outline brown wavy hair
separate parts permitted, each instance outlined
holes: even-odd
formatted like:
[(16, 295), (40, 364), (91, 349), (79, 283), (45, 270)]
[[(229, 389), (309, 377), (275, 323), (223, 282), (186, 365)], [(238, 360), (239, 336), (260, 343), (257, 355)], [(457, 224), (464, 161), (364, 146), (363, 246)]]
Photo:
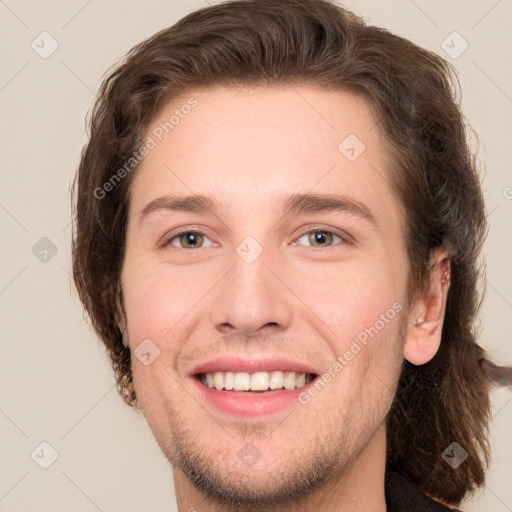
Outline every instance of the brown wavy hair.
[[(427, 287), (434, 248), (448, 247), (451, 258), (451, 280), (440, 348), (433, 360), (419, 367), (404, 361), (396, 395), (387, 420), (387, 469), (406, 475), (427, 494), (444, 503), (458, 505), (465, 496), (484, 483), (484, 473), (489, 461), (488, 424), (490, 417), (489, 384), (479, 365), (485, 353), (477, 343), (475, 320), (483, 295), (477, 292), (484, 283), (479, 255), (486, 232), (486, 216), (476, 160), (470, 149), (468, 128), (460, 108), (460, 89), (454, 68), (439, 56), (381, 28), (367, 25), (362, 18), (327, 0), (235, 0), (195, 11), (131, 49), (122, 62), (108, 72), (88, 119), (89, 139), (83, 149), (74, 185), (73, 276), (81, 300), (93, 326), (111, 358), (118, 390), (126, 403), (140, 410), (132, 381), (130, 349), (123, 345), (122, 321), (124, 313), (120, 276), (123, 263), (130, 188), (137, 166), (105, 194), (105, 185), (141, 146), (151, 121), (170, 100), (193, 90), (218, 85), (237, 87), (266, 87), (276, 85), (307, 85), (329, 90), (350, 91), (368, 100), (384, 137), (390, 157), (387, 179), (405, 214), (405, 241), (409, 262), (409, 298)], [(468, 459), (454, 470), (440, 456), (454, 440), (468, 452)]]

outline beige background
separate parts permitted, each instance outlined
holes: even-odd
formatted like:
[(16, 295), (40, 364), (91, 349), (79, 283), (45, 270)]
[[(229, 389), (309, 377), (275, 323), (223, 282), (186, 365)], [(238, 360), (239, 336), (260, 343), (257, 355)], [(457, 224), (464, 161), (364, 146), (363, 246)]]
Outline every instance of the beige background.
[[(113, 376), (102, 348), (84, 322), (79, 302), (70, 280), (70, 184), (85, 140), (84, 117), (93, 102), (103, 72), (136, 43), (193, 10), (207, 5), (206, 1), (67, 0), (43, 2), (0, 0), (2, 64), (0, 75), (2, 183), (0, 198), (0, 225), (2, 236), (0, 295), (2, 318), (2, 352), (0, 372), (0, 426), (1, 432), (0, 511), (82, 511), (87, 512), (176, 511), (171, 471), (143, 419), (125, 406), (115, 391)], [(463, 108), (480, 138), (481, 157), (488, 167), (484, 185), (491, 226), (485, 249), (488, 268), (488, 289), (482, 313), (482, 345), (496, 361), (512, 363), (512, 235), (511, 114), (512, 110), (511, 37), (512, 0), (449, 1), (403, 0), (386, 2), (351, 0), (345, 4), (371, 20), (437, 52), (452, 61), (460, 73), (464, 93)], [(491, 428), (493, 457), (485, 490), (463, 507), (466, 512), (504, 512), (512, 510), (512, 393), (510, 389), (492, 392), (493, 420)], [(448, 56), (440, 45), (454, 30), (459, 33), (446, 41), (458, 53), (466, 40), (470, 47), (456, 59)], [(46, 440), (59, 455), (47, 470), (37, 465), (50, 461), (51, 449), (39, 446)], [(39, 54), (50, 51), (53, 39), (59, 45), (54, 53), (44, 59)], [(44, 263), (35, 255), (45, 248), (49, 250)], [(39, 36), (45, 30), (52, 36)]]

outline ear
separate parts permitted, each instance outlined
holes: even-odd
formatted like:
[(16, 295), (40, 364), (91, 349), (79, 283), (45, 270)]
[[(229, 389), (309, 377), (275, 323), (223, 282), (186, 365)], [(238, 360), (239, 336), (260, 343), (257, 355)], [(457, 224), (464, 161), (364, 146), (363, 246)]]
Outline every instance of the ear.
[(423, 365), (432, 359), (438, 351), (441, 341), (441, 336), (446, 308), (447, 297), (450, 284), (450, 258), (446, 248), (435, 249), (433, 256), (433, 267), (431, 272), (429, 288), (411, 307), (407, 321), (407, 328), (403, 353), (406, 360), (415, 365)]

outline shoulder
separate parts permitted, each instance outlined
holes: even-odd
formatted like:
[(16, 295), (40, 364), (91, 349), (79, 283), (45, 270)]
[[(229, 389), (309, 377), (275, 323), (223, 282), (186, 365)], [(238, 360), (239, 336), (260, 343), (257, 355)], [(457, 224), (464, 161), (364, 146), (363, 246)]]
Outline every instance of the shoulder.
[(410, 479), (405, 476), (395, 472), (386, 472), (385, 479), (385, 489), (386, 503), (388, 512), (463, 512), (456, 509), (450, 508), (426, 496)]

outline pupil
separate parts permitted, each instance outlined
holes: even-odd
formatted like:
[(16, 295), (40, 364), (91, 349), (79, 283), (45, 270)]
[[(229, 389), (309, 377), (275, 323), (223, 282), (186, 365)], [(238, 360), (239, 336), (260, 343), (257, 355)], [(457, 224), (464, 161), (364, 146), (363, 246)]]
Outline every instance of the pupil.
[(192, 246), (194, 246), (196, 243), (197, 245), (198, 238), (196, 233), (190, 232), (185, 235), (186, 244)]
[(328, 238), (329, 238), (327, 233), (323, 231), (315, 231), (313, 234), (314, 241), (321, 244), (326, 244), (324, 243), (328, 242)]

